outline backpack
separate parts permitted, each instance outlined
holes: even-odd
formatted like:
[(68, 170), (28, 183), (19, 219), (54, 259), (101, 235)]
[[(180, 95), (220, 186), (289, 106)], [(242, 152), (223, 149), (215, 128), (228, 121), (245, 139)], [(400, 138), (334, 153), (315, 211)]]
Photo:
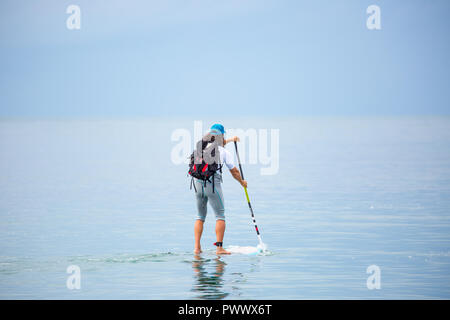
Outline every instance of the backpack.
[(214, 194), (214, 176), (217, 171), (221, 171), (219, 172), (222, 173), (222, 166), (220, 163), (220, 155), (217, 155), (217, 160), (212, 163), (207, 163), (206, 159), (208, 154), (211, 162), (211, 158), (216, 160), (216, 150), (218, 151), (216, 142), (214, 143), (215, 139), (215, 135), (208, 134), (201, 140), (197, 144), (197, 150), (194, 150), (190, 156), (189, 170), (188, 173), (191, 177), (191, 183), (190, 188), (191, 190), (193, 185), (196, 193), (197, 191), (193, 179), (195, 178), (203, 181), (205, 186), (207, 181), (212, 183)]

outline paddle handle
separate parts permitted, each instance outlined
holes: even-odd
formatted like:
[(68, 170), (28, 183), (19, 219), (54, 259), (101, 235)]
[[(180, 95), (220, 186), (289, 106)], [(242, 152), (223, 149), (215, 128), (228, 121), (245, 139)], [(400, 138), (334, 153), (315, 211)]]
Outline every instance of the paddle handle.
[[(247, 189), (248, 188), (244, 187), (246, 197), (248, 205), (250, 210), (253, 223), (260, 243), (262, 243), (262, 242), (259, 230), (257, 226), (253, 211), (248, 194)], [(234, 141), (237, 158), (238, 158), (238, 162), (242, 179), (244, 180), (243, 172), (239, 155), (236, 141)]]
[[(237, 147), (237, 143), (235, 140), (234, 143), (237, 157), (238, 159), (238, 163), (239, 167), (242, 180), (245, 180), (243, 174), (243, 172), (240, 159)], [(248, 200), (248, 195), (247, 198)]]

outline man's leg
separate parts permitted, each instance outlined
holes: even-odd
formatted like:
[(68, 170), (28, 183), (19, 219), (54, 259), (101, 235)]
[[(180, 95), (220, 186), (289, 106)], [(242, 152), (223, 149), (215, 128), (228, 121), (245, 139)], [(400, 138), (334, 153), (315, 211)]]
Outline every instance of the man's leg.
[[(225, 220), (221, 220), (220, 219), (216, 220), (216, 229), (215, 227), (216, 235), (216, 240), (221, 243), (223, 242), (224, 234), (226, 225)], [(219, 254), (228, 254), (231, 253), (227, 251), (220, 246), (217, 246), (216, 253)]]
[(195, 181), (196, 191), (197, 189), (196, 196), (196, 200), (197, 208), (198, 212), (194, 227), (195, 244), (194, 249), (194, 254), (198, 254), (202, 252), (200, 242), (203, 230), (203, 225), (206, 218), (207, 212), (207, 207), (208, 199), (205, 195), (204, 190), (203, 183)]
[(197, 219), (195, 222), (194, 230), (195, 238), (195, 242), (194, 253), (197, 254), (201, 253), (201, 246), (200, 242), (203, 230), (203, 227), (204, 221)]
[[(225, 210), (224, 205), (223, 194), (220, 181), (216, 180), (215, 188), (215, 192), (212, 192), (212, 189), (208, 188), (208, 195), (209, 201), (214, 211), (216, 219), (216, 229), (215, 227), (216, 235), (216, 241), (222, 243), (223, 241), (225, 229), (225, 214), (224, 216)], [(219, 254), (228, 254), (231, 253), (227, 251), (220, 246), (217, 246), (216, 253)]]

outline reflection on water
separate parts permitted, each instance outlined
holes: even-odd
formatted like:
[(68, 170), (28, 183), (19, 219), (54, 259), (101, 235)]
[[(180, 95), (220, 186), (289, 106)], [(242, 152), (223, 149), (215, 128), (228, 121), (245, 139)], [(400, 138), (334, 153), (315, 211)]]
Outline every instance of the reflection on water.
[(223, 291), (223, 286), (224, 282), (223, 277), (225, 270), (226, 263), (221, 260), (220, 256), (213, 259), (207, 259), (203, 258), (199, 255), (194, 255), (194, 259), (192, 262), (194, 273), (195, 282), (191, 291), (198, 293), (195, 298), (202, 299), (223, 299), (230, 294)]

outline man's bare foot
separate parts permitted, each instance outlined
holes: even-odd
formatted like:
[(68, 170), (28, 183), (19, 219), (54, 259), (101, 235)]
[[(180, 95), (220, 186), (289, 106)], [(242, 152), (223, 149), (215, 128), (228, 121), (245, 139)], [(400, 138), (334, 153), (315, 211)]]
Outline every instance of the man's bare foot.
[(202, 253), (202, 252), (201, 248), (195, 248), (194, 250), (194, 254), (198, 254)]
[(216, 252), (216, 254), (231, 254), (231, 252), (227, 251), (221, 247), (217, 247)]

